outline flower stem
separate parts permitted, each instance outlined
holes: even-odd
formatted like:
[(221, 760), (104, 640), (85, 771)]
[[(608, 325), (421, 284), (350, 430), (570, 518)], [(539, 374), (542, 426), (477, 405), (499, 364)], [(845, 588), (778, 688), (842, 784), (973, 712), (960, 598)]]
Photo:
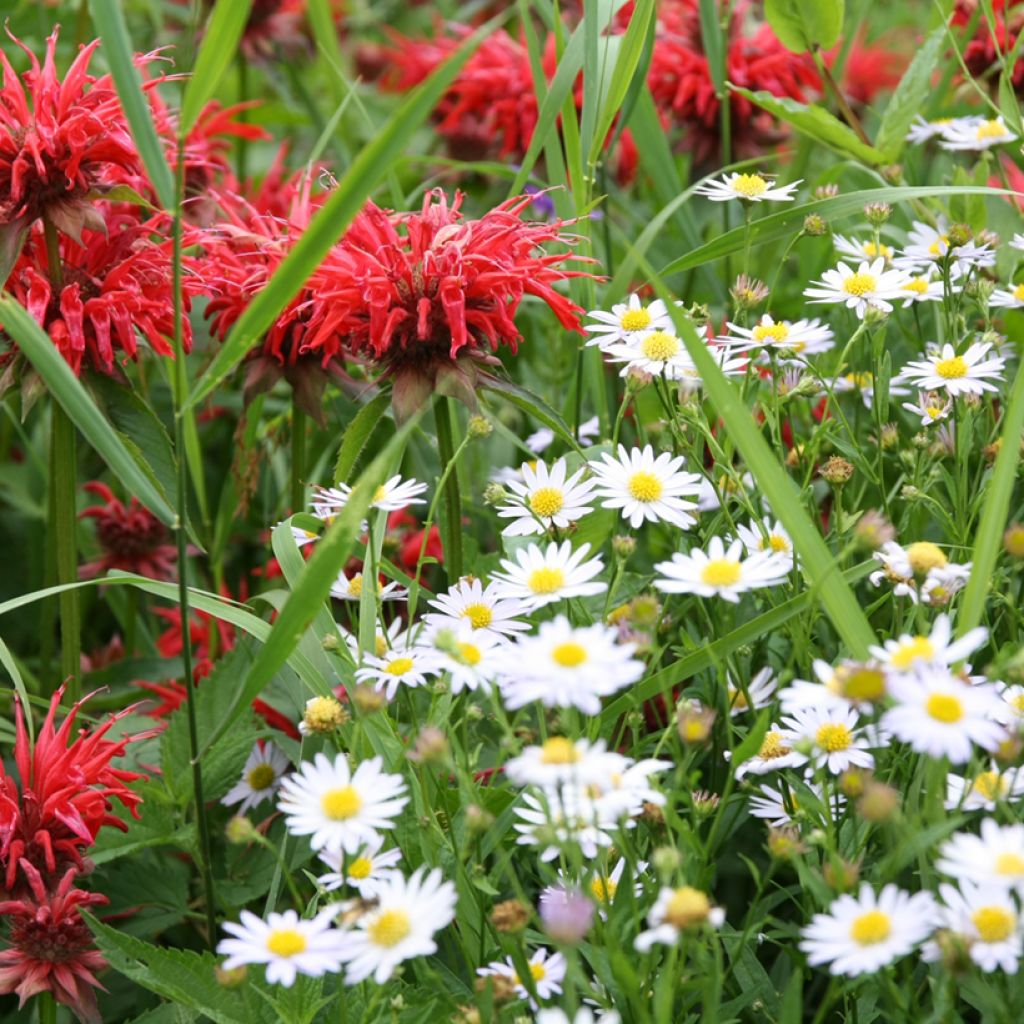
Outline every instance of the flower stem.
[(304, 510), (305, 500), (305, 465), (306, 443), (306, 413), (299, 406), (293, 394), (292, 404), (291, 473), (291, 510), (293, 514)]
[(56, 1024), (57, 1018), (57, 1005), (52, 994), (46, 990), (38, 994), (37, 998), (37, 1002), (39, 1018), (39, 1024)]
[(844, 119), (856, 134), (861, 142), (868, 146), (872, 144), (859, 119), (850, 106), (839, 86), (835, 81), (822, 56), (819, 47), (815, 46), (811, 51), (812, 58), (819, 73), (828, 90), (833, 96)]
[[(462, 577), (461, 497), (458, 478), (457, 468), (453, 465), (444, 482), (445, 514), (442, 521), (442, 540), (446, 574), (450, 585)], [(435, 420), (441, 469), (444, 473), (455, 458), (452, 425), (453, 408), (451, 399), (439, 397), (435, 405)]]

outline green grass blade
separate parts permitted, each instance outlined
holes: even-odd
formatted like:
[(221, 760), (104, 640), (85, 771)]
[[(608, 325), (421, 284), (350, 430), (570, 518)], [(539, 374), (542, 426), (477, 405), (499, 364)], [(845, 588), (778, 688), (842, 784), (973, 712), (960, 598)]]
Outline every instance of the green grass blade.
[(24, 714), (24, 719), (30, 741), (34, 745), (34, 724), (28, 692), (19, 668), (13, 655), (6, 643), (0, 638), (0, 664), (7, 672), (11, 679), (13, 687), (20, 701)]
[(45, 382), (52, 397), (58, 402), (87, 441), (106, 463), (118, 481), (166, 524), (173, 525), (175, 514), (169, 503), (159, 491), (150, 474), (144, 471), (137, 460), (141, 455), (133, 456), (110, 423), (103, 415), (48, 336), (20, 304), (9, 295), (1, 295), (0, 300), (0, 321)]
[(134, 63), (134, 53), (119, 0), (88, 0), (94, 25), (103, 43), (105, 56), (118, 94), (133, 137), (150, 179), (164, 208), (171, 211), (175, 204), (175, 190), (173, 176), (165, 156), (164, 149), (155, 129), (147, 96), (142, 87), (141, 77)]
[(361, 408), (348, 425), (342, 439), (335, 466), (333, 480), (335, 484), (347, 482), (364, 449), (383, 420), (390, 402), (389, 394), (382, 392)]

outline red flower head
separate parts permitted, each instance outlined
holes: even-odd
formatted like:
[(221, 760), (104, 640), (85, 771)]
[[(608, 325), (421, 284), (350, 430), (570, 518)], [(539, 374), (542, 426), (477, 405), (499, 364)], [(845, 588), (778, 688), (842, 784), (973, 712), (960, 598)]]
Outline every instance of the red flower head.
[[(64, 234), (59, 238), (64, 283), (56, 293), (49, 274), (47, 254), (41, 229), (32, 233), (8, 281), (7, 288), (43, 328), (77, 375), (85, 368), (109, 374), (117, 373), (115, 349), (122, 351), (124, 360), (138, 358), (137, 330), (158, 354), (172, 356), (173, 318), (171, 240), (153, 238), (166, 227), (167, 218), (160, 214), (141, 225), (129, 211), (110, 212), (106, 219), (108, 234), (86, 231), (80, 244)], [(186, 258), (185, 303), (188, 309), (190, 295), (197, 291), (198, 281), (189, 274), (193, 262)], [(191, 334), (187, 317), (183, 319), (185, 350), (191, 348)], [(0, 391), (11, 383), (16, 373), (13, 365), (0, 382)], [(11, 351), (0, 356), (0, 363), (11, 360)]]
[(104, 738), (114, 723), (134, 710), (134, 705), (112, 716), (91, 732), (83, 728), (69, 746), (75, 715), (88, 697), (74, 704), (58, 731), (53, 724), (63, 693), (63, 686), (54, 695), (46, 718), (31, 748), (20, 702), (16, 702), (16, 728), (15, 759), (20, 785), (0, 767), (0, 864), (4, 869), (3, 887), (13, 890), (19, 865), (29, 864), (46, 878), (65, 873), (69, 865), (79, 870), (83, 867), (82, 851), (91, 846), (101, 828), (108, 824), (125, 831), (125, 823), (111, 812), (113, 798), (117, 800), (138, 818), (137, 806), (143, 799), (126, 785), (146, 776), (110, 766), (113, 758), (123, 756), (128, 743), (152, 735), (147, 733), (110, 740)]
[(83, 484), (83, 489), (100, 497), (105, 504), (89, 506), (81, 514), (81, 518), (92, 518), (96, 520), (97, 537), (103, 550), (101, 557), (81, 567), (80, 576), (87, 579), (102, 575), (112, 568), (132, 572), (154, 579), (167, 580), (175, 578), (176, 547), (170, 543), (167, 527), (133, 497), (127, 507), (117, 498), (106, 484), (96, 481)]
[[(193, 609), (190, 624), (190, 640), (194, 654), (193, 675), (195, 682), (209, 674), (213, 667), (213, 658), (232, 648), (235, 642), (235, 631), (231, 625), (201, 610)], [(181, 656), (183, 651), (180, 608), (153, 608), (155, 614), (169, 623), (168, 627), (156, 640), (157, 649), (164, 658), (175, 658)]]
[(310, 39), (307, 29), (306, 0), (254, 0), (240, 45), (244, 57), (249, 61), (272, 60), (279, 52), (282, 56), (293, 55), (310, 50)]
[(28, 879), (30, 891), (21, 899), (0, 901), (0, 914), (7, 919), (9, 947), (0, 952), (0, 994), (16, 993), (20, 999), (19, 1008), (23, 1008), (28, 999), (43, 992), (49, 992), (57, 1002), (68, 1007), (86, 1024), (99, 1024), (101, 1018), (96, 1003), (95, 988), (102, 988), (95, 975), (106, 966), (106, 961), (95, 947), (91, 932), (79, 914), (79, 908), (108, 903), (102, 894), (91, 893), (72, 887), (77, 869), (69, 867), (54, 891), (48, 892), (40, 874), (30, 862), (22, 861), (22, 868)]
[(387, 521), (387, 530), (384, 541), (386, 547), (397, 554), (397, 560), (402, 569), (410, 576), (415, 576), (422, 550), (424, 558), (432, 558), (438, 563), (443, 563), (443, 549), (439, 529), (435, 524), (431, 526), (424, 542), (425, 531), (417, 518), (409, 512), (407, 507), (389, 513)]
[(553, 288), (554, 284), (584, 273), (561, 267), (572, 256), (566, 252), (546, 253), (539, 247), (548, 242), (567, 243), (563, 222), (524, 223), (519, 216), (534, 197), (522, 196), (507, 201), (477, 220), (464, 220), (459, 210), (463, 196), (458, 192), (451, 204), (441, 190), (428, 192), (419, 213), (390, 213), (369, 202), (310, 282), (317, 299), (316, 330), (305, 345), (319, 352), (325, 362), (345, 352), (376, 364), (394, 381), (393, 402), (400, 418), (405, 417), (435, 391), (456, 396), (473, 406), (479, 365), (498, 363), (493, 354), (503, 342), (515, 351), (520, 335), (513, 319), (525, 294), (535, 296), (548, 305), (565, 329), (579, 331), (581, 309)]
[[(88, 74), (89, 62), (100, 41), (96, 40), (82, 48), (61, 82), (55, 68), (56, 31), (48, 38), (44, 65), (17, 39), (10, 37), (30, 57), (31, 69), (19, 76), (1, 51), (0, 60), (3, 82), (0, 91), (0, 224), (18, 233), (39, 217), (45, 217), (63, 231), (78, 239), (83, 225), (102, 230), (102, 218), (90, 205), (95, 193), (127, 180), (139, 172), (139, 159), (110, 76), (94, 78)], [(140, 67), (152, 59), (152, 55), (138, 56), (135, 61)]]
[[(898, 84), (910, 58), (898, 47), (882, 43), (869, 44), (865, 42), (862, 33), (850, 47), (843, 70), (842, 89), (846, 96), (855, 103), (866, 105), (872, 103), (879, 93), (892, 89)], [(826, 55), (826, 61), (830, 63), (833, 55)], [(838, 46), (834, 53), (840, 52)]]

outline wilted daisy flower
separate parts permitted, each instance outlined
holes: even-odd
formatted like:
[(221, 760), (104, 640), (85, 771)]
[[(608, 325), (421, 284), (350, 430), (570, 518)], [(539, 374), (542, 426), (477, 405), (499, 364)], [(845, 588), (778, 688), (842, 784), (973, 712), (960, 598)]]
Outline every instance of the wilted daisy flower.
[(987, 244), (979, 245), (970, 241), (955, 246), (950, 240), (948, 224), (941, 217), (935, 227), (916, 220), (908, 234), (908, 243), (893, 262), (896, 267), (912, 272), (924, 272), (949, 259), (950, 276), (955, 279), (965, 276), (974, 270), (994, 266), (996, 254)]
[(382, 984), (390, 978), (398, 964), (410, 958), (429, 955), (438, 950), (433, 935), (454, 920), (457, 897), (454, 884), (442, 880), (441, 871), (436, 868), (427, 875), (422, 867), (407, 879), (397, 872), (392, 872), (375, 893), (375, 907), (341, 933), (340, 956), (346, 967), (345, 978), (346, 984), (355, 984), (371, 976), (377, 984)]
[(431, 648), (415, 646), (391, 651), (381, 658), (368, 654), (364, 655), (364, 666), (357, 669), (355, 676), (356, 682), (371, 682), (378, 691), (384, 691), (388, 700), (393, 700), (401, 685), (412, 687), (425, 685), (428, 678), (439, 674), (440, 668), (437, 653)]
[(766, 785), (760, 785), (757, 795), (750, 797), (749, 810), (751, 816), (763, 819), (772, 827), (779, 828), (792, 824), (799, 813), (811, 817), (816, 825), (825, 824), (830, 817), (832, 821), (838, 820), (846, 803), (845, 797), (837, 791), (832, 791), (827, 797), (822, 785), (815, 783), (807, 783), (805, 788), (813, 795), (814, 800), (805, 800), (802, 795), (798, 797), (794, 787), (787, 788), (786, 795)]
[(1024, 796), (1024, 774), (1019, 768), (1002, 769), (993, 761), (987, 770), (983, 770), (972, 777), (964, 777), (951, 773), (947, 774), (947, 796), (945, 805), (948, 809), (977, 810), (982, 809), (994, 811), (1000, 801), (1014, 801)]
[(607, 584), (593, 578), (603, 571), (604, 565), (599, 557), (584, 561), (590, 550), (589, 542), (574, 550), (570, 541), (559, 544), (552, 542), (543, 550), (534, 543), (515, 552), (515, 562), (507, 559), (501, 561), (502, 572), (494, 572), (495, 592), (498, 596), (522, 601), (524, 606), (531, 611), (569, 597), (588, 596), (601, 593), (607, 589)]
[(716, 202), (740, 199), (752, 202), (771, 201), (792, 201), (796, 190), (803, 179), (785, 185), (776, 187), (773, 179), (756, 174), (738, 173), (725, 174), (720, 180), (710, 179), (699, 184), (694, 189), (694, 193), (708, 198)]
[(1012, 308), (1019, 308), (1024, 307), (1024, 284), (1011, 285), (1006, 289), (994, 289), (988, 301), (989, 307)]
[(836, 268), (824, 271), (820, 281), (814, 282), (804, 290), (803, 294), (813, 303), (841, 303), (854, 310), (859, 318), (863, 319), (869, 308), (889, 312), (893, 309), (893, 302), (904, 297), (903, 288), (909, 276), (901, 269), (885, 269), (885, 260), (880, 257), (871, 262), (861, 262), (856, 271), (840, 260)]
[[(970, 958), (983, 972), (1002, 970), (1012, 975), (1017, 971), (1024, 941), (1020, 911), (1011, 895), (1003, 888), (991, 885), (979, 886), (962, 880), (958, 888), (944, 882), (939, 887), (941, 902), (937, 908), (936, 929), (954, 935), (966, 950)], [(922, 948), (922, 957), (927, 963), (942, 959), (940, 943), (932, 940)]]
[(218, 942), (217, 953), (228, 956), (222, 967), (229, 970), (250, 964), (265, 964), (267, 982), (291, 987), (298, 974), (316, 977), (340, 971), (342, 932), (332, 927), (333, 909), (328, 908), (310, 920), (300, 919), (294, 910), (269, 914), (266, 922), (247, 910), (241, 911), (239, 923), (227, 922), (224, 927), (231, 937)]
[(360, 849), (376, 840), (380, 829), (392, 829), (396, 817), (408, 801), (405, 784), (400, 775), (383, 773), (381, 756), (361, 762), (353, 774), (345, 754), (338, 754), (332, 762), (322, 753), (318, 753), (313, 761), (302, 762), (298, 771), (283, 780), (278, 808), (286, 817), (287, 828), (292, 835), (309, 835), (312, 848), (337, 853), (342, 850), (349, 854), (357, 854)]
[(485, 587), (479, 578), (465, 577), (444, 593), (427, 603), (438, 611), (424, 615), (424, 623), (434, 629), (449, 628), (460, 629), (467, 624), (475, 631), (485, 631), (500, 637), (514, 635), (518, 632), (529, 630), (530, 624), (517, 618), (529, 610), (523, 601), (502, 596), (502, 583), (492, 582)]
[(941, 845), (936, 866), (937, 870), (959, 881), (967, 880), (982, 885), (991, 884), (1006, 889), (1015, 889), (1019, 895), (1024, 894), (1024, 825), (1016, 824), (1001, 826), (992, 817), (981, 820), (980, 835), (966, 832), (956, 832)]
[(859, 728), (859, 716), (851, 709), (819, 708), (801, 708), (781, 721), (796, 743), (803, 740), (811, 745), (811, 765), (816, 768), (825, 767), (834, 774), (840, 774), (852, 767), (874, 769), (875, 759), (866, 748), (877, 745), (877, 741)]
[(754, 327), (746, 328), (731, 322), (725, 324), (731, 333), (716, 340), (723, 344), (738, 343), (749, 347), (760, 346), (767, 349), (807, 356), (830, 350), (834, 345), (834, 334), (830, 328), (817, 319), (802, 319), (797, 321), (775, 320), (765, 313)]
[(629, 295), (627, 302), (613, 305), (610, 312), (599, 310), (589, 312), (587, 316), (599, 322), (584, 325), (584, 330), (594, 336), (587, 340), (587, 345), (597, 345), (604, 348), (617, 343), (627, 343), (646, 333), (664, 330), (673, 331), (672, 319), (663, 300), (657, 299), (645, 306), (636, 293)]
[(962, 638), (952, 641), (952, 624), (948, 615), (939, 613), (928, 636), (903, 634), (897, 639), (886, 640), (883, 647), (875, 646), (870, 648), (870, 653), (881, 662), (895, 670), (903, 672), (932, 664), (950, 666), (962, 661), (980, 647), (987, 640), (988, 630), (984, 627), (975, 627)]
[[(902, 287), (905, 308), (917, 302), (942, 301), (945, 296), (945, 283), (939, 278), (933, 277), (931, 271), (914, 275), (912, 270), (912, 275)], [(958, 291), (957, 287), (951, 283), (951, 290)]]
[[(387, 511), (396, 511), (412, 504), (421, 504), (426, 500), (420, 496), (427, 490), (427, 484), (411, 479), (403, 481), (401, 475), (395, 475), (377, 488), (370, 507)], [(314, 493), (313, 506), (316, 514), (324, 516), (337, 515), (347, 503), (351, 494), (351, 486), (342, 483), (333, 488), (318, 488)]]
[(856, 976), (874, 972), (907, 954), (930, 934), (936, 923), (937, 915), (935, 900), (926, 891), (911, 895), (892, 884), (886, 885), (876, 897), (871, 885), (865, 882), (861, 885), (858, 895), (842, 894), (830, 906), (828, 912), (817, 914), (803, 930), (800, 946), (812, 966), (828, 964), (830, 973), (837, 975)]
[(954, 396), (965, 394), (981, 394), (985, 391), (997, 392), (998, 388), (990, 381), (1001, 380), (1005, 361), (1002, 357), (996, 356), (986, 359), (986, 355), (992, 347), (991, 343), (974, 343), (960, 356), (948, 341), (940, 351), (934, 351), (924, 360), (912, 361), (902, 368), (899, 375), (900, 379), (910, 381), (920, 388), (931, 391), (942, 389)]
[(334, 891), (346, 885), (356, 889), (364, 900), (374, 898), (389, 879), (401, 859), (401, 850), (397, 848), (382, 851), (383, 837), (377, 835), (361, 849), (356, 857), (339, 850), (333, 853), (325, 849), (319, 852), (319, 859), (332, 870), (317, 878), (318, 883), (328, 891)]
[(927, 121), (921, 115), (917, 113), (906, 137), (906, 141), (916, 144), (922, 143), (933, 138), (940, 137), (953, 119), (949, 118), (943, 118)]
[(617, 458), (602, 452), (602, 462), (592, 461), (589, 465), (595, 476), (595, 496), (601, 500), (602, 507), (621, 509), (622, 516), (636, 529), (645, 521), (656, 522), (665, 521), (685, 530), (696, 521), (689, 513), (697, 504), (686, 499), (699, 493), (701, 476), (683, 471), (685, 457), (664, 452), (655, 457), (652, 445), (628, 450), (620, 443)]
[(832, 239), (836, 252), (843, 256), (858, 260), (874, 260), (880, 257), (887, 261), (892, 260), (896, 251), (890, 246), (870, 240), (858, 240), (835, 234)]
[(742, 541), (735, 540), (726, 548), (721, 538), (713, 536), (706, 552), (694, 548), (687, 554), (675, 553), (671, 561), (658, 563), (654, 567), (661, 575), (653, 581), (656, 588), (668, 593), (690, 593), (703, 597), (719, 596), (735, 604), (743, 592), (783, 584), (789, 571), (786, 556), (775, 552), (761, 552), (742, 558)]
[(560, 856), (565, 846), (576, 846), (586, 859), (596, 858), (600, 850), (613, 846), (613, 835), (620, 827), (632, 827), (634, 823), (628, 819), (618, 820), (608, 805), (602, 805), (594, 800), (579, 786), (569, 785), (557, 790), (543, 790), (535, 794), (527, 792), (522, 794), (521, 803), (515, 806), (517, 844), (540, 847), (539, 859), (543, 862), (548, 862)]
[(624, 756), (607, 750), (605, 741), (599, 739), (592, 744), (584, 738), (572, 740), (562, 736), (551, 736), (540, 745), (528, 746), (516, 757), (505, 763), (505, 775), (516, 785), (533, 785), (549, 791), (570, 783), (585, 786), (603, 780), (620, 771)]
[(889, 681), (889, 693), (897, 704), (884, 713), (881, 726), (917, 751), (932, 757), (948, 757), (953, 763), (963, 763), (971, 758), (974, 744), (988, 751), (996, 749), (1006, 736), (1005, 729), (997, 720), (998, 698), (991, 686), (968, 684), (939, 665), (918, 669), (912, 674), (894, 674)]
[[(565, 977), (566, 965), (564, 956), (560, 953), (541, 948), (534, 952), (528, 961), (533, 987), (539, 999), (546, 1000), (562, 992), (561, 984)], [(513, 961), (511, 956), (504, 961), (498, 961), (477, 969), (477, 974), (482, 977), (504, 977), (511, 981), (519, 998), (528, 1000), (532, 1008), (536, 1010), (538, 1005), (517, 974)]]
[(981, 151), (1016, 140), (1017, 136), (1011, 132), (1000, 115), (993, 119), (975, 116), (953, 119), (943, 126), (939, 144), (944, 149), (955, 151)]
[[(335, 599), (357, 601), (361, 599), (364, 582), (364, 576), (362, 572), (357, 572), (349, 576), (343, 569), (330, 590), (330, 595)], [(408, 591), (397, 582), (389, 581), (382, 585), (378, 580), (377, 585), (377, 600), (405, 600), (408, 596)]]
[(227, 806), (239, 804), (238, 813), (243, 814), (275, 793), (280, 785), (281, 779), (290, 766), (287, 756), (269, 741), (262, 741), (254, 744), (243, 769), (241, 778), (220, 801)]
[(773, 522), (768, 516), (760, 521), (751, 521), (749, 525), (737, 524), (737, 532), (748, 554), (752, 555), (763, 552), (778, 553), (786, 562), (787, 570), (792, 570), (795, 560), (795, 555), (791, 539), (779, 520)]
[(926, 391), (920, 391), (917, 397), (917, 403), (902, 403), (902, 408), (919, 417), (921, 422), (921, 426), (927, 426), (945, 419), (948, 417), (953, 407), (951, 398), (948, 394), (944, 397), (940, 397), (936, 392)]
[(706, 893), (690, 886), (683, 886), (676, 888), (663, 887), (647, 917), (648, 929), (637, 936), (634, 945), (638, 952), (647, 953), (655, 944), (676, 945), (684, 932), (708, 925), (717, 929), (725, 920), (725, 911), (712, 905)]
[(585, 468), (580, 468), (569, 477), (565, 459), (558, 459), (549, 470), (544, 463), (524, 464), (522, 468), (523, 482), (511, 480), (506, 484), (516, 497), (512, 503), (501, 506), (497, 511), (498, 517), (514, 520), (501, 531), (507, 536), (524, 536), (545, 533), (553, 528), (565, 529), (593, 510), (588, 504), (594, 484), (584, 478)]
[(773, 724), (765, 734), (758, 752), (747, 760), (737, 765), (735, 775), (738, 780), (751, 773), (760, 775), (783, 768), (804, 765), (808, 759), (806, 755), (794, 749), (793, 745), (794, 737), (779, 725)]
[(552, 621), (541, 623), (537, 635), (520, 638), (497, 654), (499, 681), (503, 702), (511, 709), (517, 709), (537, 700), (547, 707), (576, 707), (588, 714), (599, 714), (601, 706), (600, 698), (615, 693), (639, 679), (644, 673), (644, 663), (633, 658), (634, 645), (618, 643), (615, 629), (598, 623), (585, 627), (573, 627), (567, 618), (560, 615)]

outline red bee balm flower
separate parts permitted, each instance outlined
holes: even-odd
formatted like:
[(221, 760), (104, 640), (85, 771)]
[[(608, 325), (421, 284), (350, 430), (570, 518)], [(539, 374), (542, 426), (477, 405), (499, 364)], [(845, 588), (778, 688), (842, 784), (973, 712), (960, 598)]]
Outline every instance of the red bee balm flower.
[(10, 946), (0, 953), (0, 994), (17, 993), (21, 1008), (30, 997), (49, 991), (57, 1002), (69, 1007), (85, 1024), (101, 1021), (94, 990), (100, 986), (95, 974), (106, 966), (106, 961), (95, 948), (91, 932), (79, 914), (79, 908), (108, 903), (107, 897), (74, 888), (75, 868), (69, 868), (53, 892), (48, 892), (38, 871), (25, 860), (22, 867), (29, 880), (30, 891), (23, 899), (0, 901), (0, 915), (8, 921)]
[(559, 266), (572, 257), (569, 252), (547, 253), (538, 250), (545, 242), (567, 243), (562, 222), (530, 223), (519, 219), (533, 196), (512, 198), (477, 220), (463, 220), (459, 210), (463, 196), (458, 192), (451, 204), (439, 189), (426, 194), (420, 213), (390, 213), (369, 202), (310, 283), (317, 300), (315, 333), (311, 327), (306, 346), (320, 352), (325, 363), (343, 350), (381, 366), (394, 383), (393, 401), (398, 418), (406, 417), (435, 391), (473, 404), (480, 364), (498, 364), (492, 353), (504, 342), (514, 351), (521, 336), (513, 320), (523, 296), (532, 294), (548, 305), (565, 329), (579, 331), (581, 309), (553, 288), (554, 284), (584, 273)]
[(135, 709), (131, 707), (111, 716), (94, 731), (81, 730), (76, 740), (68, 745), (76, 715), (87, 697), (73, 706), (58, 731), (53, 723), (63, 694), (63, 686), (54, 694), (49, 712), (31, 749), (20, 701), (15, 704), (16, 730), (15, 759), (21, 787), (0, 765), (0, 863), (4, 868), (3, 888), (14, 890), (19, 865), (28, 864), (45, 877), (63, 873), (70, 866), (80, 870), (83, 865), (82, 851), (92, 845), (99, 830), (108, 824), (125, 831), (125, 823), (110, 812), (114, 797), (136, 817), (141, 797), (126, 786), (144, 775), (110, 766), (113, 759), (123, 755), (128, 743), (153, 734), (149, 733), (127, 736), (114, 741), (103, 738), (115, 722)]

